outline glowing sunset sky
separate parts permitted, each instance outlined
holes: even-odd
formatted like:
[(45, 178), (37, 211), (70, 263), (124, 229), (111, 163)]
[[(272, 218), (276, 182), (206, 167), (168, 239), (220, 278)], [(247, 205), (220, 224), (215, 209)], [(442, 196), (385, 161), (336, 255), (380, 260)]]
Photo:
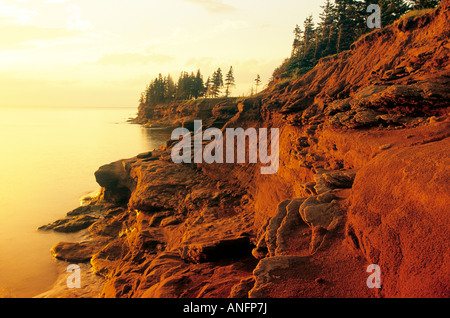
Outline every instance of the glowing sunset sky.
[(145, 89), (146, 84), (160, 73), (169, 73), (177, 80), (180, 71), (196, 72), (199, 67), (205, 79), (219, 67), (226, 73), (231, 65), (234, 69), (237, 87), (233, 95), (247, 94), (257, 73), (266, 85), (273, 71), (290, 53), (294, 27), (312, 13), (316, 21), (323, 1), (317, 0), (128, 0), (0, 0), (0, 107), (54, 107), (91, 106), (136, 107), (140, 92)]

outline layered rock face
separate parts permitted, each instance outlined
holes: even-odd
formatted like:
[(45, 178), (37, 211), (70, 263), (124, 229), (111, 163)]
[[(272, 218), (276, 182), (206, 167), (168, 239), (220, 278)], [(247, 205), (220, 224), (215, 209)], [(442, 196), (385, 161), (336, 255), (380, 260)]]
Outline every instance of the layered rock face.
[[(42, 229), (80, 227), (88, 228), (88, 240), (77, 243), (60, 243), (51, 250), (55, 256), (68, 261), (89, 261), (94, 271), (106, 279), (101, 297), (450, 297), (450, 282), (448, 244), (450, 225), (447, 204), (450, 200), (449, 145), (450, 126), (449, 113), (449, 0), (432, 12), (403, 19), (386, 28), (370, 33), (355, 44), (351, 50), (321, 61), (313, 70), (298, 80), (274, 82), (267, 90), (256, 96), (242, 100), (221, 101), (213, 107), (192, 110), (192, 117), (183, 113), (183, 123), (204, 118), (207, 127), (280, 128), (280, 168), (275, 175), (261, 175), (259, 164), (174, 164), (170, 157), (172, 142), (158, 150), (103, 166), (95, 174), (102, 193), (88, 206), (71, 213), (67, 219), (52, 224)], [(369, 289), (367, 268), (372, 263), (381, 267), (382, 288)], [(141, 108), (139, 122), (162, 124), (165, 117)]]
[(449, 158), (450, 140), (446, 139), (412, 147), (392, 150), (378, 156), (368, 165), (360, 170), (354, 186), (348, 217), (347, 233), (354, 239), (355, 248), (361, 251), (367, 260), (384, 268), (384, 278), (386, 282), (383, 292), (391, 296), (424, 297), (434, 297), (447, 296), (450, 281), (449, 256), (448, 250), (449, 244), (447, 239), (450, 234), (450, 221), (448, 213), (448, 202), (450, 190)]
[(192, 121), (196, 119), (203, 119), (208, 126), (221, 127), (232, 117), (239, 111), (237, 110), (238, 98), (224, 98), (222, 99), (203, 99), (184, 101), (176, 101), (148, 107), (144, 105), (139, 106), (137, 118), (132, 121), (147, 127), (182, 127), (191, 128), (193, 125)]

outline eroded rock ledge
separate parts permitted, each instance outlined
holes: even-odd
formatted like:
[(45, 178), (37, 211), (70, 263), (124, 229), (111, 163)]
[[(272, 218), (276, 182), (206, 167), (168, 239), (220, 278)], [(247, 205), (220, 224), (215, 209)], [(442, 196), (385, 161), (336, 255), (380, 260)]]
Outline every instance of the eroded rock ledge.
[[(66, 218), (41, 229), (65, 230), (87, 228), (86, 240), (78, 243), (60, 243), (51, 250), (61, 260), (88, 263), (97, 275), (105, 278), (100, 297), (450, 297), (448, 242), (450, 224), (447, 205), (450, 200), (449, 144), (450, 130), (449, 107), (449, 51), (448, 36), (449, 0), (444, 0), (438, 9), (407, 23), (403, 21), (368, 35), (353, 46), (352, 50), (322, 61), (308, 74), (291, 83), (275, 82), (262, 94), (243, 100), (222, 101), (215, 106), (209, 104), (194, 113), (207, 117), (209, 127), (280, 127), (280, 169), (276, 175), (259, 175), (258, 165), (175, 165), (170, 160), (171, 142), (161, 149), (102, 166), (95, 175), (103, 190), (89, 206), (77, 209)], [(375, 262), (382, 268), (382, 290), (372, 290), (367, 287), (367, 266)], [(142, 123), (149, 124), (145, 109), (140, 109)], [(161, 124), (168, 113), (159, 113), (156, 124)], [(183, 122), (188, 123), (187, 109), (183, 108)]]
[[(386, 131), (378, 129), (347, 133), (328, 128), (318, 129), (317, 133), (333, 137), (320, 139), (312, 146), (318, 149), (339, 139), (332, 160), (343, 161), (344, 168), (337, 170), (319, 168), (312, 173), (297, 161), (284, 165), (279, 173), (266, 180), (254, 175), (255, 168), (248, 166), (238, 171), (232, 167), (223, 168), (234, 170), (234, 177), (247, 181), (239, 185), (219, 176), (213, 177), (216, 168), (209, 166), (176, 165), (167, 160), (168, 150), (153, 151), (150, 161), (143, 155), (99, 168), (103, 172), (115, 166), (108, 178), (117, 180), (103, 189), (98, 200), (69, 214), (68, 219), (77, 227), (80, 215), (96, 219), (87, 229), (87, 239), (78, 243), (60, 243), (51, 249), (56, 258), (72, 262), (88, 262), (96, 274), (106, 279), (100, 297), (305, 297), (448, 296), (448, 272), (445, 265), (448, 245), (442, 238), (448, 236), (449, 222), (445, 203), (449, 200), (448, 139), (450, 122), (448, 117), (437, 122), (410, 129)], [(383, 268), (384, 282), (382, 291), (375, 292), (367, 288), (365, 270), (370, 263), (377, 263)], [(352, 147), (351, 162), (360, 162), (360, 167), (350, 166), (338, 149), (364, 136), (369, 147)], [(117, 204), (114, 190), (129, 185), (129, 198), (126, 205)], [(291, 127), (281, 142), (289, 141), (294, 132), (302, 134), (301, 129)], [(380, 146), (393, 144), (388, 150)], [(254, 186), (249, 188), (246, 182), (254, 182)], [(266, 209), (257, 209), (263, 203)]]

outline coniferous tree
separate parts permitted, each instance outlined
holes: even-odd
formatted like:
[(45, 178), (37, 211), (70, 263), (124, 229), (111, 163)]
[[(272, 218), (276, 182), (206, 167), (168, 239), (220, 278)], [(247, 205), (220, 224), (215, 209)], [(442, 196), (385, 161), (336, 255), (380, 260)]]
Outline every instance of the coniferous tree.
[(187, 100), (195, 98), (194, 94), (195, 90), (195, 74), (192, 72), (188, 77), (188, 81), (187, 79), (188, 85), (188, 91), (187, 93), (188, 97)]
[(422, 9), (433, 8), (439, 5), (441, 1), (439, 0), (412, 0), (413, 4), (413, 9), (419, 10)]
[(291, 57), (285, 60), (282, 65), (275, 70), (271, 80), (281, 77), (288, 76), (300, 76), (307, 72), (315, 66), (320, 58), (338, 53), (350, 49), (351, 45), (362, 35), (373, 30), (367, 27), (367, 18), (371, 15), (367, 11), (369, 4), (376, 4), (380, 6), (381, 12), (382, 27), (387, 26), (411, 9), (411, 2), (414, 2), (415, 8), (430, 7), (436, 6), (440, 1), (435, 0), (324, 0), (319, 23), (315, 27), (311, 16), (307, 17), (303, 24), (303, 29), (296, 25), (294, 32), (294, 40), (292, 46)]
[(180, 75), (178, 79), (177, 88), (176, 100), (181, 100), (186, 99), (185, 93), (186, 89), (185, 84), (186, 86), (185, 76), (186, 78), (186, 72), (183, 71)]
[(205, 92), (205, 88), (200, 70), (199, 69), (196, 76), (192, 73), (182, 72), (176, 85), (170, 74), (164, 77), (160, 74), (152, 81), (148, 84), (145, 90), (141, 95), (139, 100), (141, 104), (152, 105), (169, 102), (176, 100), (187, 100), (204, 96)]
[(200, 70), (198, 70), (196, 75), (193, 79), (192, 88), (193, 86), (192, 93), (193, 98), (197, 99), (205, 94), (205, 89), (202, 75), (201, 74)]
[(211, 93), (214, 98), (217, 98), (220, 94), (221, 89), (222, 89), (224, 84), (223, 80), (223, 76), (222, 72), (220, 68), (217, 68), (219, 69), (215, 72), (214, 73), (212, 77), (212, 84)]
[(356, 39), (357, 31), (355, 26), (358, 24), (358, 13), (357, 2), (354, 0), (335, 0), (335, 10), (338, 30), (337, 37), (336, 49), (337, 53), (339, 53), (350, 48), (350, 46)]
[(302, 51), (302, 57), (307, 60), (311, 58), (314, 46), (315, 28), (312, 14), (305, 19), (303, 26), (303, 30)]
[(334, 5), (331, 0), (327, 0), (325, 5), (321, 6), (323, 12), (319, 15), (320, 20), (317, 31), (319, 34), (319, 46), (320, 56), (324, 56), (336, 53), (335, 52), (336, 42), (335, 43), (337, 33), (336, 29), (336, 24), (335, 9)]
[(165, 93), (164, 100), (167, 101), (171, 101), (175, 99), (177, 91), (177, 87), (176, 87), (175, 83), (170, 75), (170, 74), (166, 77), (165, 82)]
[(292, 49), (291, 57), (297, 57), (299, 56), (301, 52), (302, 42), (302, 36), (303, 32), (301, 28), (297, 25), (296, 26), (293, 32), (294, 34), (293, 48)]
[(147, 99), (150, 103), (154, 103), (154, 104), (163, 102), (164, 98), (164, 81), (162, 75), (163, 74), (159, 74), (157, 78), (155, 78), (155, 80), (149, 84), (148, 94), (147, 95)]
[(233, 72), (233, 67), (231, 66), (229, 71), (226, 76), (225, 81), (225, 85), (226, 89), (225, 96), (228, 97), (229, 97), (230, 93), (230, 89), (235, 86), (235, 80)]
[(205, 97), (207, 98), (211, 96), (211, 92), (212, 86), (211, 78), (209, 77), (208, 77), (206, 82), (205, 83)]
[(142, 92), (139, 99), (139, 103), (140, 105), (144, 105), (146, 101), (146, 96), (145, 92)]
[(259, 74), (257, 74), (257, 76), (255, 80), (256, 92), (256, 93), (258, 92), (258, 88), (261, 84), (261, 79)]

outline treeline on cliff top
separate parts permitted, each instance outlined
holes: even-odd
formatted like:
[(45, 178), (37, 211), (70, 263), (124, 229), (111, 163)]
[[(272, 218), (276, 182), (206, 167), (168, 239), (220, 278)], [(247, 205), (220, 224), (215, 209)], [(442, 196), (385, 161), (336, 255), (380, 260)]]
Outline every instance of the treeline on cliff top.
[(363, 35), (371, 31), (367, 25), (367, 19), (370, 14), (366, 11), (370, 4), (375, 4), (379, 5), (381, 12), (381, 26), (384, 27), (391, 24), (396, 20), (409, 11), (436, 7), (440, 2), (440, 0), (418, 0), (414, 1), (396, 0), (364, 0), (360, 1), (352, 0), (327, 0), (321, 7), (322, 11), (319, 16), (319, 24), (314, 24), (312, 15), (308, 16), (304, 21), (302, 26), (297, 25), (294, 30), (294, 39), (292, 47), (291, 57), (285, 60), (282, 65), (275, 70), (272, 79), (298, 77), (310, 71), (317, 63), (321, 58), (333, 55), (349, 49), (351, 45)]
[[(221, 96), (227, 97), (231, 96), (232, 89), (236, 86), (233, 67), (231, 66), (225, 77), (219, 67), (205, 82), (200, 70), (195, 73), (182, 72), (176, 84), (170, 73), (166, 77), (161, 74), (147, 85), (146, 90), (141, 93), (140, 104), (145, 106), (160, 104), (178, 100), (186, 100), (197, 99), (201, 97), (210, 98), (217, 98)], [(261, 84), (261, 79), (259, 73), (255, 79), (255, 93), (258, 89)]]
[[(140, 103), (144, 105), (152, 105), (169, 102), (176, 100), (185, 100), (196, 99), (203, 97), (218, 98), (221, 94), (223, 89), (225, 89), (224, 93), (225, 97), (229, 97), (231, 93), (232, 88), (235, 87), (235, 81), (233, 67), (231, 66), (224, 79), (221, 68), (218, 68), (205, 82), (199, 69), (196, 74), (192, 73), (182, 72), (177, 82), (174, 81), (170, 74), (163, 77), (161, 74), (147, 85), (146, 90), (141, 94)], [(259, 80), (259, 74), (257, 78)]]
[[(389, 25), (408, 11), (432, 8), (438, 6), (441, 0), (326, 0), (319, 16), (319, 23), (315, 25), (312, 14), (306, 18), (302, 26), (297, 25), (294, 30), (294, 38), (291, 55), (274, 71), (271, 81), (276, 79), (298, 77), (306, 73), (314, 67), (321, 58), (333, 55), (349, 49), (358, 38), (372, 30), (367, 27), (367, 18), (369, 14), (366, 10), (370, 4), (378, 4), (381, 10), (381, 17), (382, 27)], [(222, 95), (229, 97), (232, 89), (235, 85), (234, 72), (232, 66), (224, 78), (220, 67), (205, 81), (200, 70), (195, 73), (182, 72), (176, 84), (170, 74), (165, 77), (161, 74), (147, 85), (146, 90), (142, 93), (139, 101), (141, 105), (149, 106), (179, 100), (186, 100), (197, 99), (201, 97), (210, 98), (216, 98)], [(262, 82), (258, 74), (255, 80), (256, 90)]]

